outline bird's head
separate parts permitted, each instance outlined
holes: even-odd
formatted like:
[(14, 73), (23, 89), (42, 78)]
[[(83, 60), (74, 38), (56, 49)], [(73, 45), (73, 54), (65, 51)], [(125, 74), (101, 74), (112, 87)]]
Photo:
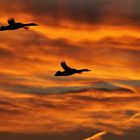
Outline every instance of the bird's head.
[(82, 70), (86, 72), (87, 70), (87, 72), (92, 70), (87, 69), (84, 69)]
[(39, 26), (39, 24), (33, 23), (30, 24), (33, 26)]

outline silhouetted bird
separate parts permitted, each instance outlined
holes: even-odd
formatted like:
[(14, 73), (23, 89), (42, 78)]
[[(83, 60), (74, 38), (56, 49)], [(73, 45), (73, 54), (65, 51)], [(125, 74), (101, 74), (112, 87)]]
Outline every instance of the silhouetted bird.
[(0, 31), (13, 30), (15, 30), (21, 28), (28, 29), (28, 26), (36, 26), (39, 24), (32, 23), (24, 24), (19, 22), (15, 22), (15, 19), (9, 19), (8, 22), (9, 25), (5, 26), (1, 26), (0, 29)]
[(91, 70), (85, 69), (81, 69), (79, 70), (71, 68), (68, 66), (67, 65), (65, 62), (61, 62), (61, 65), (64, 70), (65, 71), (57, 71), (55, 75), (56, 76), (67, 76), (72, 75), (77, 73), (81, 74), (80, 73), (89, 71)]

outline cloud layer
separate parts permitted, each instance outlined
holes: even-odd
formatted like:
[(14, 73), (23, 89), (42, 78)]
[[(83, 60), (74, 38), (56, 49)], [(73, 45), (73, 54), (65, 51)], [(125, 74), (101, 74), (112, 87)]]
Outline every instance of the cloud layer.
[[(0, 9), (2, 16), (1, 21), (1, 25), (5, 25), (8, 18), (15, 17), (17, 21), (28, 22), (33, 21), (40, 24), (40, 26), (31, 28), (28, 30), (21, 30), (5, 32), (0, 32), (0, 117), (0, 133), (3, 140), (7, 140), (11, 134), (13, 140), (18, 140), (20, 135), (23, 140), (28, 139), (34, 140), (42, 138), (42, 140), (47, 139), (61, 140), (65, 139), (70, 140), (80, 140), (97, 133), (93, 138), (101, 139), (101, 136), (107, 132), (103, 139), (111, 140), (119, 137), (119, 139), (128, 140), (127, 133), (133, 129), (137, 130), (140, 124), (140, 93), (140, 68), (139, 64), (140, 60), (139, 9), (139, 0), (133, 0), (124, 1), (118, 0), (76, 0), (53, 0), (49, 1), (45, 0), (32, 0), (28, 1), (18, 0), (12, 0), (12, 6), (10, 0), (0, 1)], [(60, 69), (61, 70), (60, 62), (65, 60), (71, 67), (78, 68), (87, 68), (93, 71), (80, 75), (74, 75), (70, 77), (54, 77), (55, 72)], [(135, 133), (137, 139), (140, 133)], [(130, 132), (130, 139), (134, 134)]]

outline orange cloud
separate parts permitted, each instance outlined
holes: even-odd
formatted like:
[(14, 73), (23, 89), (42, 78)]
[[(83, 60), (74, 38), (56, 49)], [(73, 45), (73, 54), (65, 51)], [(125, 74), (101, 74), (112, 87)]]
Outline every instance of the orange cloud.
[[(106, 1), (86, 1), (86, 6), (84, 1), (78, 1), (68, 0), (65, 2), (62, 0), (58, 3), (58, 1), (47, 1), (44, 5), (43, 1), (30, 1), (29, 5), (22, 1), (14, 0), (12, 6), (9, 0), (1, 1), (0, 11), (3, 16), (1, 20), (1, 24), (6, 24), (6, 20), (10, 17), (14, 17), (19, 21), (25, 22), (28, 21), (34, 21), (40, 24), (40, 26), (26, 30), (21, 30), (5, 32), (0, 32), (0, 98), (0, 125), (0, 132), (20, 133), (29, 134), (62, 134), (81, 130), (85, 131), (90, 130), (104, 131), (90, 138), (99, 140), (106, 132), (120, 135), (124, 134), (129, 130), (139, 127), (140, 121), (139, 115), (140, 109), (139, 97), (140, 85), (140, 69), (139, 64), (140, 56), (140, 37), (138, 24), (140, 20), (134, 15), (138, 15), (134, 8), (138, 2), (135, 3), (131, 0), (127, 2), (117, 1), (107, 3)], [(70, 77), (54, 77), (54, 73), (60, 68), (60, 62), (64, 60), (71, 66), (77, 68), (88, 68), (92, 70), (90, 73), (79, 75), (74, 75)], [(127, 9), (117, 10), (127, 4)], [(129, 13), (130, 8), (133, 12), (134, 16)]]

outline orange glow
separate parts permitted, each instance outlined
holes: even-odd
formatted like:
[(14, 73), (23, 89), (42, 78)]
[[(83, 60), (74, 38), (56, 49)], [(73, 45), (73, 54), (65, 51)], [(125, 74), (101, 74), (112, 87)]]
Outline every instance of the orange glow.
[[(129, 130), (139, 127), (140, 123), (140, 68), (139, 64), (140, 60), (140, 38), (139, 27), (134, 24), (129, 26), (127, 25), (118, 25), (107, 23), (86, 23), (75, 22), (71, 19), (62, 19), (59, 25), (51, 24), (51, 19), (48, 14), (48, 24), (44, 22), (44, 18), (37, 15), (28, 7), (24, 12), (17, 8), (18, 14), (14, 16), (17, 17), (17, 21), (26, 22), (34, 22), (39, 24), (39, 26), (30, 28), (29, 30), (21, 29), (13, 31), (0, 32), (0, 39), (1, 43), (0, 48), (0, 117), (0, 132), (4, 132), (30, 134), (62, 134), (82, 130), (97, 130), (101, 132), (86, 140), (101, 139), (103, 135), (110, 133), (112, 134), (123, 135)], [(54, 75), (58, 70), (63, 71), (62, 67), (60, 65), (60, 61), (65, 61), (70, 67), (78, 69), (86, 68), (91, 70), (90, 72), (74, 75), (67, 77), (55, 77)], [(9, 17), (9, 14), (5, 14), (1, 19), (1, 25), (7, 25), (6, 21)], [(3, 8), (0, 12), (5, 13)], [(111, 19), (111, 21), (115, 21), (117, 19)], [(15, 14), (14, 11), (11, 16)]]
[(100, 40), (106, 37), (110, 37), (115, 38), (127, 36), (140, 38), (140, 35), (138, 30), (136, 28), (135, 30), (130, 28), (118, 27), (107, 27), (105, 26), (97, 27), (97, 29), (95, 29), (92, 27), (85, 26), (85, 27), (80, 29), (80, 30), (75, 28), (77, 27), (71, 28), (67, 27), (69, 28), (50, 27), (46, 26), (46, 27), (41, 26), (37, 28), (33, 30), (35, 30), (46, 36), (49, 36), (51, 38), (64, 38), (73, 41), (79, 41), (83, 40), (96, 41)]

